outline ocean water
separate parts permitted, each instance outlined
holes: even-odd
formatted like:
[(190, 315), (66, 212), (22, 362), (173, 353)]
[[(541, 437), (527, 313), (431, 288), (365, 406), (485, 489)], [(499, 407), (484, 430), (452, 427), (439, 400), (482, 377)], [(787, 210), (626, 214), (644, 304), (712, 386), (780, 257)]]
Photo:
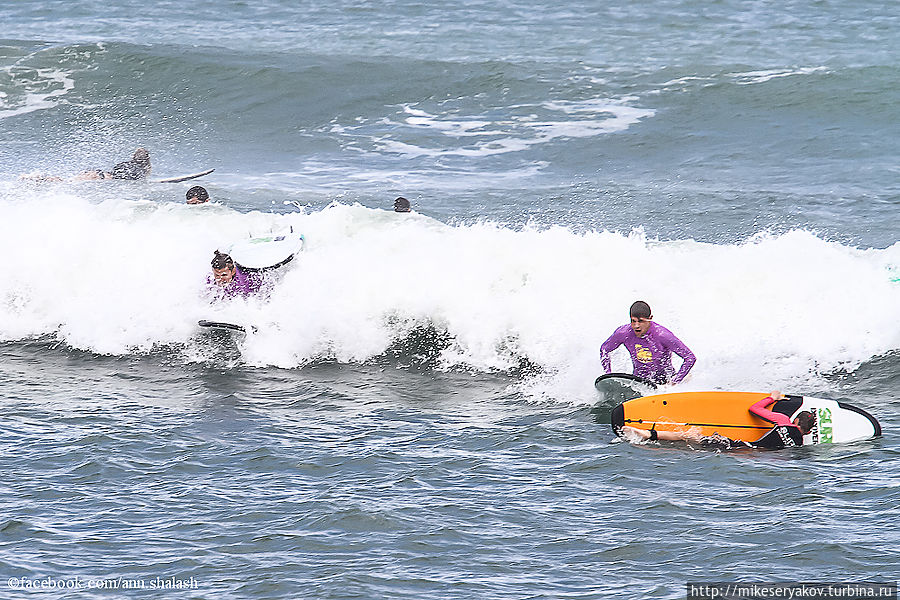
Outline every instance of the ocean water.
[[(897, 581), (898, 567), (900, 356), (900, 15), (892, 4), (808, 2), (486, 3), (228, 1), (117, 3), (22, 0), (4, 7), (0, 51), (0, 415), (4, 480), (0, 491), (0, 587), (8, 598), (41, 588), (41, 597), (331, 598), (683, 598), (687, 581)], [(640, 298), (699, 358), (683, 389), (780, 390), (850, 402), (878, 417), (885, 435), (863, 443), (768, 452), (721, 453), (619, 442), (593, 413), (599, 346)], [(211, 304), (204, 285), (213, 251), (245, 237), (291, 230), (304, 233), (307, 247), (283, 272), (270, 297)], [(193, 183), (36, 181), (21, 175), (71, 175), (125, 160), (138, 145), (149, 148), (154, 179), (216, 168)], [(257, 328), (244, 338), (202, 334), (199, 319), (227, 320)], [(197, 182), (209, 189), (213, 203), (187, 207), (183, 194)], [(411, 199), (413, 214), (391, 211), (397, 195)], [(613, 368), (631, 367), (621, 350)]]

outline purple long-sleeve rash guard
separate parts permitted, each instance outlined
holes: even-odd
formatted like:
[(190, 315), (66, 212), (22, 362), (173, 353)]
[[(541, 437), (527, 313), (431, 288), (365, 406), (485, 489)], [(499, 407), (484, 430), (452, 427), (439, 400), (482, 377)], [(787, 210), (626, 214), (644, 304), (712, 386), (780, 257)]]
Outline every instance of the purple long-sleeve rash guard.
[(262, 289), (262, 279), (254, 273), (246, 273), (239, 268), (241, 267), (236, 267), (234, 276), (231, 282), (223, 286), (218, 286), (211, 274), (207, 279), (207, 285), (212, 289), (216, 290), (218, 296), (226, 298), (243, 297), (248, 297), (257, 293)]
[[(601, 361), (605, 373), (611, 373), (611, 362), (609, 354), (623, 343), (630, 353), (634, 368), (634, 375), (659, 383), (680, 383), (695, 364), (696, 358), (687, 346), (676, 337), (671, 331), (653, 321), (644, 337), (637, 337), (629, 323), (620, 327), (601, 345)], [(677, 374), (672, 364), (671, 357), (673, 352), (682, 358), (683, 362)]]

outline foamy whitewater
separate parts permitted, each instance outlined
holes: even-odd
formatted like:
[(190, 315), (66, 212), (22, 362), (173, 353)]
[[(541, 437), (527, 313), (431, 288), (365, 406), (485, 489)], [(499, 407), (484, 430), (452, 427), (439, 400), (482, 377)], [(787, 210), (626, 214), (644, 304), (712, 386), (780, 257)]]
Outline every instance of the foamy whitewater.
[[(594, 400), (585, 383), (597, 369), (597, 346), (622, 320), (622, 309), (634, 298), (651, 298), (660, 322), (681, 333), (705, 364), (690, 381), (697, 389), (759, 387), (775, 379), (791, 385), (814, 384), (813, 375), (854, 368), (864, 361), (900, 347), (900, 288), (889, 274), (900, 261), (900, 243), (885, 249), (860, 249), (826, 241), (801, 229), (774, 236), (763, 232), (740, 243), (717, 245), (689, 240), (665, 241), (650, 239), (638, 228), (628, 233), (603, 231), (574, 232), (565, 227), (505, 227), (489, 221), (449, 226), (429, 217), (335, 203), (315, 212), (302, 209), (289, 213), (237, 212), (219, 204), (196, 207), (181, 204), (108, 200), (93, 204), (73, 194), (39, 190), (24, 200), (3, 203), (0, 253), (21, 258), (0, 265), (4, 286), (2, 339), (8, 341), (49, 336), (74, 348), (100, 354), (146, 353), (161, 345), (179, 347), (189, 356), (198, 319), (223, 320), (258, 328), (240, 347), (244, 360), (253, 366), (294, 368), (322, 359), (359, 363), (379, 356), (416, 326), (429, 326), (448, 333), (453, 342), (440, 352), (440, 367), (490, 372), (512, 369), (523, 359), (556, 376), (544, 394), (558, 400)], [(211, 251), (252, 235), (290, 231), (303, 232), (307, 248), (283, 273), (269, 298), (236, 299), (211, 306), (206, 280)], [(628, 356), (621, 351), (615, 370), (629, 370)]]
[[(617, 6), (592, 3), (300, 3), (287, 1), (93, 4), (24, 0), (7, 9), (0, 44), (0, 384), (4, 482), (0, 489), (0, 587), (8, 597), (42, 586), (42, 598), (125, 596), (162, 588), (186, 598), (683, 598), (688, 581), (895, 581), (900, 391), (900, 138), (897, 11), (868, 3), (755, 5), (657, 2)], [(838, 400), (864, 408), (882, 422), (883, 437), (855, 444), (733, 453), (618, 441), (595, 406), (600, 347), (639, 298), (695, 353), (698, 362), (679, 390), (782, 391)], [(214, 251), (249, 237), (302, 232), (305, 249), (273, 274), (269, 296), (214, 302), (206, 283)], [(140, 146), (150, 150), (150, 182), (73, 182), (84, 169), (110, 169)], [(203, 331), (199, 320), (225, 321), (247, 327), (247, 336)], [(210, 191), (211, 203), (189, 207), (184, 193), (196, 183)], [(210, 176), (175, 184), (155, 180), (215, 168)], [(631, 372), (626, 351), (613, 354), (613, 370)], [(413, 213), (392, 212), (398, 195), (411, 200)]]

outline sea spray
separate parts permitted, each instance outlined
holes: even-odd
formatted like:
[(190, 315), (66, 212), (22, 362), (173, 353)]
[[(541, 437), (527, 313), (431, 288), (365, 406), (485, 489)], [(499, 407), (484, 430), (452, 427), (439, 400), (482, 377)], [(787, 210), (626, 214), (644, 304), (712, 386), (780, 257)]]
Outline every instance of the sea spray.
[[(46, 191), (39, 202), (0, 203), (0, 253), (17, 259), (1, 263), (0, 337), (9, 341), (51, 334), (72, 347), (99, 353), (128, 354), (167, 344), (191, 344), (198, 319), (212, 318), (256, 325), (258, 332), (243, 343), (245, 362), (290, 368), (324, 358), (345, 362), (363, 362), (381, 355), (416, 327), (432, 327), (448, 342), (436, 352), (436, 366), (488, 372), (515, 369), (524, 359), (553, 380), (551, 395), (568, 395), (599, 373), (598, 345), (626, 319), (628, 305), (638, 298), (649, 301), (657, 321), (674, 330), (699, 358), (687, 386), (767, 387), (854, 366), (900, 347), (900, 287), (890, 280), (889, 265), (897, 261), (898, 247), (863, 250), (824, 240), (802, 229), (779, 235), (761, 234), (736, 245), (648, 239), (639, 228), (627, 234), (607, 231), (574, 232), (564, 227), (506, 227), (490, 222), (451, 226), (423, 216), (334, 203), (322, 211), (281, 214), (240, 213), (221, 206), (199, 211), (186, 205), (111, 200), (92, 202), (76, 195)], [(270, 297), (211, 304), (205, 282), (212, 253), (241, 238), (291, 229), (304, 233), (308, 245), (297, 259), (281, 270)], [(616, 370), (630, 369), (626, 353), (613, 354)]]

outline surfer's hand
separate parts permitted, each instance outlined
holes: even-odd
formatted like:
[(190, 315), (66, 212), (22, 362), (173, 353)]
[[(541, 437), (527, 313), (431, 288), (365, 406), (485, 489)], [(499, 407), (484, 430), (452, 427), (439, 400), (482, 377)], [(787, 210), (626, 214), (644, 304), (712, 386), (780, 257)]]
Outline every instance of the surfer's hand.
[(623, 434), (642, 439), (650, 439), (650, 432), (648, 431), (629, 426), (622, 427)]
[(776, 390), (771, 392), (770, 396), (773, 400), (778, 401), (784, 399), (784, 396), (780, 391)]

